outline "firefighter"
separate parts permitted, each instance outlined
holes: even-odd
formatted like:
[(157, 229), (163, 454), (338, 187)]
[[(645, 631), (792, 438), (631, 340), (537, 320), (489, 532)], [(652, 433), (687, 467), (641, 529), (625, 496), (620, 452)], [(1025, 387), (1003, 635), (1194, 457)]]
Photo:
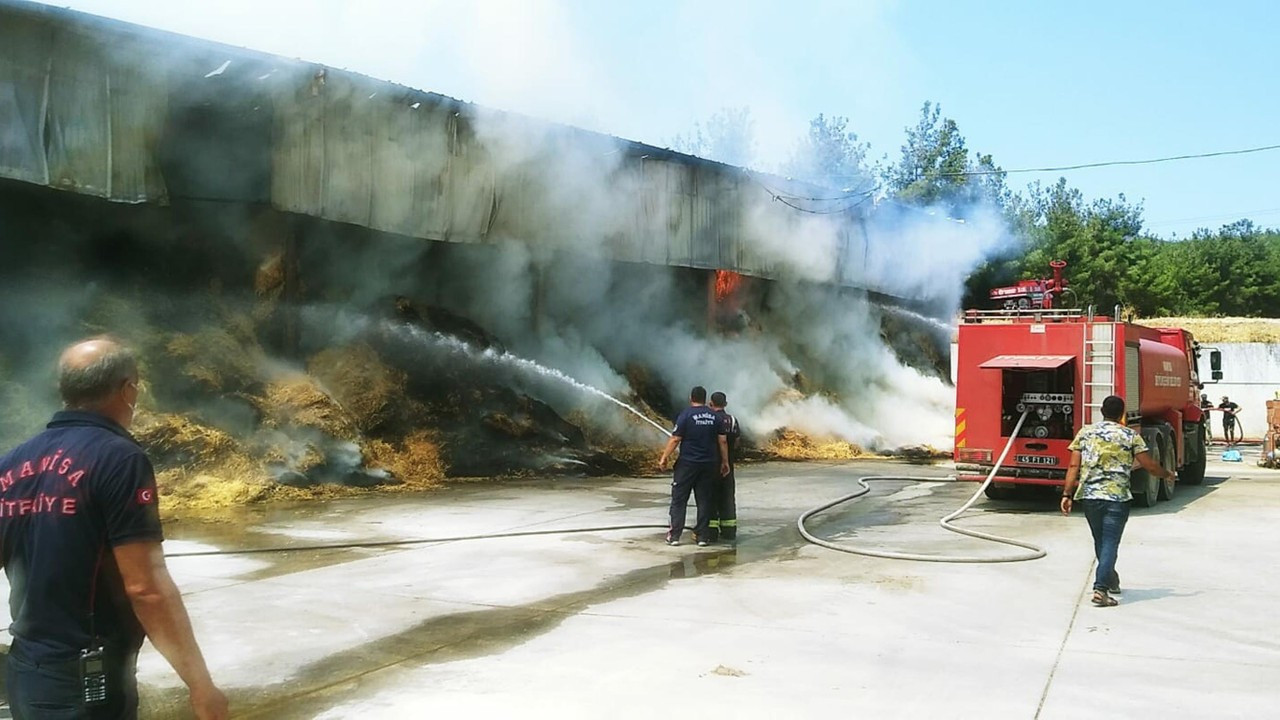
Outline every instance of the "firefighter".
[(710, 537), (713, 542), (721, 539), (731, 542), (736, 540), (737, 525), (736, 506), (736, 485), (734, 473), (734, 456), (737, 442), (740, 435), (739, 423), (735, 417), (726, 412), (727, 400), (725, 393), (717, 391), (711, 394), (709, 406), (715, 414), (719, 429), (726, 442), (728, 472), (721, 477), (717, 483), (710, 524)]
[(697, 507), (697, 518), (694, 530), (694, 539), (698, 546), (706, 546), (710, 543), (709, 532), (713, 495), (718, 475), (728, 475), (728, 456), (726, 439), (717, 424), (715, 414), (706, 406), (707, 394), (705, 387), (695, 386), (690, 393), (690, 405), (681, 412), (658, 462), (659, 468), (665, 470), (668, 459), (678, 447), (681, 454), (675, 463), (670, 511), (670, 522), (666, 538), (667, 545), (679, 545), (687, 511), (687, 505), (691, 492), (695, 496)]

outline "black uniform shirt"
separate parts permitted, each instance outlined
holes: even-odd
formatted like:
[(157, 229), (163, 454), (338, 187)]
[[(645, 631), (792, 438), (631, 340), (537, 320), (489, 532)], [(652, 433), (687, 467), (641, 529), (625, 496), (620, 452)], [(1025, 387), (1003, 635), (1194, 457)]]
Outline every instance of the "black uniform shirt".
[(736, 418), (723, 409), (715, 411), (716, 419), (719, 426), (719, 433), (726, 436), (728, 451), (728, 462), (732, 468), (734, 458), (734, 453), (738, 439), (740, 435), (740, 430), (738, 422)]
[(1224, 423), (1229, 424), (1234, 423), (1236, 419), (1235, 415), (1233, 413), (1239, 409), (1239, 405), (1234, 402), (1229, 401), (1220, 404), (1217, 408), (1224, 411), (1223, 418)]
[(678, 415), (672, 435), (681, 438), (679, 460), (692, 463), (719, 463), (718, 435), (722, 434), (713, 411), (705, 405), (687, 407)]
[(162, 540), (153, 468), (142, 449), (125, 429), (99, 414), (67, 410), (54, 415), (46, 430), (0, 458), (0, 554), (10, 585), (11, 634), (33, 663), (71, 661), (94, 642), (94, 635), (116, 651), (134, 651), (141, 645), (144, 634), (127, 598), (111, 548), (130, 542)]

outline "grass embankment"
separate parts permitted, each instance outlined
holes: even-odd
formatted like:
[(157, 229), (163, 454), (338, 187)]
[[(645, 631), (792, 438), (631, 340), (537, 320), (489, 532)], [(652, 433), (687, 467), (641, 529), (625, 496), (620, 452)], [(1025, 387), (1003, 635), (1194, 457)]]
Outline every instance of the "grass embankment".
[(1272, 318), (1243, 318), (1233, 317), (1211, 318), (1161, 317), (1143, 319), (1136, 321), (1149, 327), (1176, 327), (1190, 331), (1198, 341), (1208, 343), (1280, 343), (1280, 319)]

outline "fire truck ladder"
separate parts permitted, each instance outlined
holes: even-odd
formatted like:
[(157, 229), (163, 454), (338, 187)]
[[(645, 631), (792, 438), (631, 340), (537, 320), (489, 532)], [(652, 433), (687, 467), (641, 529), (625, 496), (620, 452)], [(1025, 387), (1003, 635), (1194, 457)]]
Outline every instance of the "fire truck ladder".
[(1085, 425), (1102, 421), (1101, 400), (1115, 393), (1116, 363), (1115, 346), (1115, 324), (1108, 322), (1096, 323), (1087, 320), (1084, 324), (1083, 340), (1082, 405)]

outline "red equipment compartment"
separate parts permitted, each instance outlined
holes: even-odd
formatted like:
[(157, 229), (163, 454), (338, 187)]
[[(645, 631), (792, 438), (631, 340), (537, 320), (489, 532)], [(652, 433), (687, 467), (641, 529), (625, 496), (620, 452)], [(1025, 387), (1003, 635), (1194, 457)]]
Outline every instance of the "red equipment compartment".
[(1183, 350), (1156, 340), (1140, 339), (1139, 344), (1140, 370), (1140, 412), (1145, 416), (1162, 414), (1169, 411), (1185, 409), (1189, 400), (1188, 391), (1190, 374), (1187, 356)]

